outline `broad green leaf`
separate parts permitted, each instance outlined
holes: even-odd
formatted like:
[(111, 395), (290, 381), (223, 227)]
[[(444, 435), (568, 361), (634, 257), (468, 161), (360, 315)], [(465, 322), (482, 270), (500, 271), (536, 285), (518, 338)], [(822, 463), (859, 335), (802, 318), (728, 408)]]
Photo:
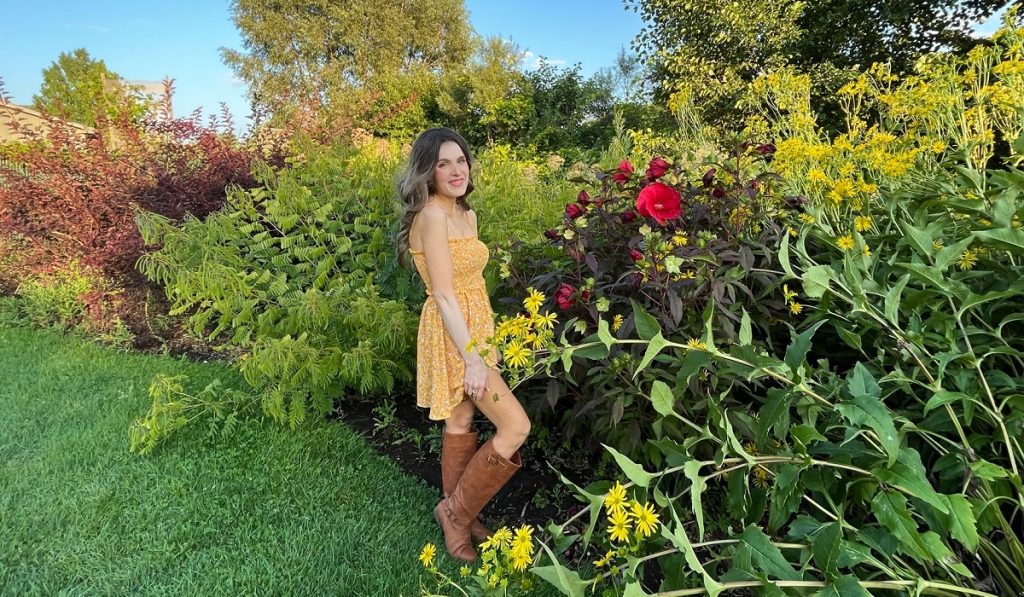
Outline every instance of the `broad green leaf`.
[(959, 241), (953, 245), (941, 249), (936, 252), (934, 260), (935, 267), (944, 272), (950, 264), (959, 260), (964, 250), (968, 248), (975, 240), (969, 237)]
[(841, 549), (843, 534), (840, 522), (833, 522), (826, 525), (810, 537), (812, 548), (812, 555), (815, 564), (828, 578), (838, 574), (838, 561)]
[(983, 240), (983, 244), (1008, 251), (1015, 255), (1021, 255), (1024, 251), (1024, 231), (1012, 228), (1001, 228), (990, 230), (978, 231), (972, 232), (973, 236)]
[(1019, 295), (1023, 292), (1019, 289), (1009, 289), (1011, 290), (989, 292), (981, 295), (970, 294), (966, 300), (961, 304), (957, 310), (957, 318), (961, 317), (967, 311), (979, 305), (995, 300)]
[(871, 597), (871, 593), (862, 587), (857, 577), (850, 575), (846, 575), (836, 580), (828, 586), (814, 595), (814, 597)]
[(927, 531), (921, 536), (931, 555), (934, 560), (953, 570), (957, 573), (968, 578), (973, 578), (973, 574), (957, 559), (953, 551), (945, 544), (940, 536), (933, 531)]
[(786, 277), (782, 280), (797, 278), (790, 264), (789, 251), (789, 234), (783, 234), (780, 248), (778, 254), (779, 261), (786, 275)]
[(1009, 476), (1009, 472), (1003, 467), (982, 459), (971, 463), (971, 468), (973, 473), (980, 478), (990, 481), (1001, 478), (1005, 478)]
[(743, 458), (749, 463), (753, 464), (755, 462), (752, 456), (746, 450), (742, 444), (736, 436), (727, 412), (723, 410), (719, 425), (725, 430), (729, 444), (735, 454)]
[(826, 441), (826, 438), (810, 425), (802, 424), (800, 425), (796, 425), (790, 428), (790, 435), (805, 448), (813, 441)]
[(803, 488), (799, 483), (801, 468), (791, 464), (786, 464), (780, 470), (773, 483), (769, 513), (768, 529), (773, 532), (781, 528), (798, 509), (803, 492)]
[(887, 320), (897, 326), (899, 325), (898, 319), (902, 293), (910, 278), (909, 274), (905, 274), (885, 293), (884, 310), (885, 316)]
[(805, 271), (802, 282), (805, 294), (811, 298), (821, 298), (829, 288), (832, 277), (832, 268), (822, 265), (817, 265), (809, 268)]
[(761, 570), (771, 578), (783, 580), (801, 580), (801, 576), (784, 557), (782, 553), (758, 527), (750, 524), (739, 537), (742, 544), (747, 545), (751, 551), (752, 561), (756, 569)]
[(903, 551), (923, 561), (928, 561), (931, 556), (918, 531), (918, 527), (907, 510), (906, 505), (906, 499), (902, 494), (895, 491), (884, 490), (878, 492), (872, 500), (872, 510), (881, 524), (895, 536), (903, 547)]
[(655, 380), (652, 385), (650, 398), (656, 411), (663, 416), (671, 416), (674, 412), (674, 396), (669, 386), (660, 380)]
[(911, 246), (917, 251), (919, 255), (926, 259), (932, 256), (935, 251), (934, 244), (934, 239), (928, 231), (916, 227), (908, 222), (904, 222), (903, 226), (905, 233), (905, 238), (909, 241)]
[(644, 597), (650, 595), (645, 592), (639, 582), (631, 582), (626, 585), (624, 592), (622, 593), (623, 597)]
[(652, 316), (638, 303), (634, 299), (630, 299), (634, 315), (634, 323), (637, 333), (641, 339), (650, 340), (657, 334), (661, 333), (661, 327), (657, 319)]
[(630, 481), (642, 487), (648, 487), (650, 482), (654, 475), (645, 471), (642, 466), (634, 462), (626, 456), (609, 446), (602, 444), (604, 448), (612, 454), (617, 464)]
[(774, 427), (776, 438), (780, 441), (784, 440), (786, 435), (789, 431), (791, 395), (787, 391), (777, 388), (768, 389), (768, 400), (758, 413), (757, 422), (757, 443), (763, 445), (767, 439), (769, 428)]
[(589, 581), (582, 580), (576, 571), (567, 568), (559, 563), (556, 557), (544, 542), (539, 542), (542, 549), (546, 552), (553, 564), (549, 566), (535, 567), (530, 568), (531, 572), (555, 587), (565, 595), (572, 597), (584, 597), (586, 589), (589, 585)]
[(640, 363), (634, 371), (633, 378), (634, 378), (649, 365), (664, 347), (668, 345), (668, 341), (664, 339), (660, 330), (650, 341), (643, 357)]
[(673, 531), (669, 532), (668, 525), (662, 525), (662, 536), (669, 540), (683, 555), (687, 564), (694, 573), (701, 575), (705, 590), (710, 597), (715, 597), (723, 591), (723, 586), (707, 573), (695, 552), (687, 535), (674, 510), (672, 516), (674, 520)]
[(941, 271), (937, 267), (920, 264), (906, 263), (897, 263), (896, 265), (908, 271), (917, 278), (924, 282), (945, 293), (952, 294), (946, 279)]
[(873, 376), (862, 363), (857, 362), (848, 378), (848, 389), (853, 397), (864, 396), (876, 399), (880, 398), (880, 388)]
[(793, 372), (796, 372), (800, 364), (804, 362), (805, 357), (811, 346), (811, 340), (816, 331), (827, 321), (825, 320), (820, 320), (803, 332), (792, 337), (791, 343), (787, 348), (785, 356), (785, 362)]
[(608, 348), (609, 348), (617, 342), (616, 338), (611, 334), (608, 321), (602, 318), (598, 322), (598, 330), (597, 335), (601, 342)]
[(965, 400), (970, 400), (969, 396), (960, 392), (956, 392), (941, 390), (934, 393), (925, 405), (924, 408), (924, 413), (926, 414), (933, 409), (949, 403)]
[(971, 552), (976, 551), (979, 543), (979, 535), (973, 510), (969, 501), (962, 495), (944, 495), (950, 514), (948, 518), (948, 524), (951, 535)]
[(749, 315), (745, 308), (743, 307), (739, 335), (739, 341), (741, 345), (750, 345), (752, 342), (751, 320)]
[(863, 354), (864, 353), (861, 336), (847, 329), (837, 321), (832, 321), (833, 325), (840, 337), (849, 345)]
[(907, 494), (920, 499), (926, 502), (944, 514), (949, 514), (948, 506), (945, 500), (932, 487), (926, 478), (924, 468), (921, 464), (920, 457), (916, 451), (911, 448), (905, 448), (900, 451), (898, 461), (887, 468), (877, 467), (872, 469), (871, 473), (884, 482), (898, 487)]
[(698, 539), (702, 540), (704, 536), (704, 522), (702, 504), (702, 495), (706, 487), (706, 478), (700, 475), (699, 472), (703, 464), (701, 461), (691, 460), (684, 464), (684, 475), (690, 480), (691, 484), (690, 492), (691, 498), (691, 506), (698, 528)]

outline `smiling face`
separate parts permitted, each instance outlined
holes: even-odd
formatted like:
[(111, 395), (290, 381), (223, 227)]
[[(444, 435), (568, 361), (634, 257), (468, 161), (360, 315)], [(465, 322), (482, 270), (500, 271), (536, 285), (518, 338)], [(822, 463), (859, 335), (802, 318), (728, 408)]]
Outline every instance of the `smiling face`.
[(465, 195), (469, 182), (470, 167), (468, 159), (458, 144), (453, 141), (446, 141), (440, 147), (434, 169), (434, 193), (439, 196), (447, 197), (454, 199)]

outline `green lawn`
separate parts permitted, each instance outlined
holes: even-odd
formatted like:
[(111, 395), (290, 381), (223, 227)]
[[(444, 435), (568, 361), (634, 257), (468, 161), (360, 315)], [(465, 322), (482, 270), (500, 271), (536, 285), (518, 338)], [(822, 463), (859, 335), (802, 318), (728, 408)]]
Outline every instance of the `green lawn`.
[[(217, 376), (231, 384), (242, 383), (227, 367), (154, 356), (124, 354), (49, 332), (0, 328), (0, 524), (0, 594), (284, 594), (413, 595), (419, 592), (417, 554), (425, 541), (444, 546), (430, 510), (439, 496), (423, 482), (406, 475), (341, 424), (321, 424), (293, 432), (269, 422), (246, 423), (225, 441), (208, 438), (204, 428), (186, 431), (144, 458), (128, 452), (128, 425), (148, 407), (145, 391), (155, 373), (187, 374), (196, 390)], [(442, 569), (456, 575), (457, 566), (439, 553)]]

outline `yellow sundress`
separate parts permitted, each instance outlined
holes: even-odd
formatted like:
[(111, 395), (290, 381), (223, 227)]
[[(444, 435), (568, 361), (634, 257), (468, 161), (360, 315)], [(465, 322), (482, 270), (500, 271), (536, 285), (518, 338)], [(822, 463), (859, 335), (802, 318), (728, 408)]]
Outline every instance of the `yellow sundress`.
[[(444, 326), (440, 311), (432, 293), (432, 287), (423, 252), (409, 249), (414, 263), (425, 284), (428, 297), (422, 308), (417, 339), (417, 406), (430, 409), (429, 419), (442, 420), (450, 416), (452, 409), (466, 398), (463, 392), (464, 365), (461, 353)], [(453, 268), (455, 293), (471, 337), (478, 349), (486, 346), (485, 342), (494, 335), (493, 315), (482, 273), (489, 257), (488, 247), (475, 236), (449, 239)], [(490, 368), (497, 364), (497, 356), (492, 348), (483, 358)]]

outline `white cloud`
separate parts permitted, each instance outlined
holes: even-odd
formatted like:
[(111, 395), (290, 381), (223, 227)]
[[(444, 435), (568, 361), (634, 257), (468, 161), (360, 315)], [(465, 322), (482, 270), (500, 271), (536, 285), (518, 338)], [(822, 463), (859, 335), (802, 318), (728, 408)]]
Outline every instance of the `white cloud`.
[(222, 74), (222, 80), (228, 84), (233, 87), (246, 87), (246, 82), (238, 77), (234, 72), (227, 72)]
[(567, 64), (566, 60), (560, 59), (553, 59), (536, 55), (531, 51), (528, 50), (521, 53), (521, 59), (525, 68), (535, 70), (539, 68), (544, 64), (556, 66), (561, 66)]

